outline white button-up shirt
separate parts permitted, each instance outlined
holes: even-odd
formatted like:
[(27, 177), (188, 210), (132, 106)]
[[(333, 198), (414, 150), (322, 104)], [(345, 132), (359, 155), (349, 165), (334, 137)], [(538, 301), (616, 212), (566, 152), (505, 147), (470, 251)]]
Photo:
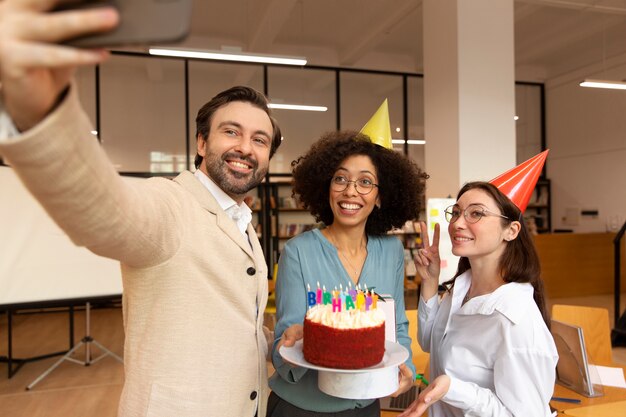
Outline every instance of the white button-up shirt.
[(4, 108), (2, 100), (0, 100), (0, 142), (6, 142), (10, 140), (10, 139), (19, 135), (19, 133), (14, 124), (12, 120)]
[(203, 172), (200, 170), (196, 170), (194, 174), (213, 196), (221, 207), (236, 224), (240, 232), (248, 239), (246, 231), (248, 225), (252, 219), (252, 210), (244, 203), (238, 204), (227, 194), (210, 178)]
[(471, 282), (471, 269), (457, 278), (451, 294), (446, 294), (439, 304), (437, 295), (426, 302), (420, 298), (418, 339), (423, 350), (430, 353), (430, 373), (431, 381), (440, 375), (447, 374), (451, 380), (448, 393), (439, 401), (429, 408), (430, 417), (453, 416), (498, 416), (539, 417), (550, 416), (549, 401), (553, 393), (558, 356), (554, 342), (533, 299), (533, 286), (527, 283), (509, 283), (501, 286), (492, 293), (470, 299), (462, 306), (462, 301), (468, 290)]

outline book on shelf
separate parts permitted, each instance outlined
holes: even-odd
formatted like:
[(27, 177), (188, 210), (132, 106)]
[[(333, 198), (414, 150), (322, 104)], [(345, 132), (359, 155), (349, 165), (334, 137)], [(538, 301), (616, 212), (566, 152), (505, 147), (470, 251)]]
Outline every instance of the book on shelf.
[(300, 208), (297, 203), (296, 199), (293, 197), (280, 197), (279, 200), (279, 208), (283, 208), (294, 209)]
[(417, 221), (409, 220), (400, 228), (394, 229), (390, 231), (390, 234), (412, 234), (419, 233), (420, 231), (419, 223)]
[(304, 232), (311, 230), (317, 226), (314, 224), (303, 224), (287, 223), (283, 223), (279, 225), (278, 236), (282, 238), (286, 238), (295, 236)]
[(248, 206), (251, 210), (260, 210), (261, 208), (261, 202), (259, 198), (255, 196), (251, 195), (246, 195), (244, 199), (244, 201)]
[(422, 244), (422, 240), (420, 236), (416, 234), (416, 236), (412, 238), (405, 241), (405, 247), (411, 249), (419, 248)]
[(408, 276), (415, 276), (416, 274), (416, 269), (414, 261), (413, 262), (414, 253), (412, 249), (404, 249), (405, 271), (405, 275)]

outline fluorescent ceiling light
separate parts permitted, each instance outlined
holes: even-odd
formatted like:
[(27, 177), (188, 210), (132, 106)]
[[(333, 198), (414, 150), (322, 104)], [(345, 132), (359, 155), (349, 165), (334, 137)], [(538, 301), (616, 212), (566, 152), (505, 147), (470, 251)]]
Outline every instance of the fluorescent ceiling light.
[(405, 142), (409, 144), (410, 145), (425, 145), (427, 141), (423, 140), (411, 139), (405, 141), (404, 139), (392, 139), (392, 144), (404, 144)]
[(325, 106), (302, 105), (290, 104), (285, 104), (271, 103), (267, 106), (272, 109), (293, 110), (313, 111), (324, 112), (329, 109)]
[(295, 57), (271, 55), (240, 53), (229, 53), (217, 51), (210, 51), (198, 49), (166, 48), (155, 47), (148, 50), (151, 55), (204, 59), (223, 60), (247, 62), (291, 65), (304, 66), (307, 62), (306, 58), (302, 57)]
[(586, 79), (578, 85), (582, 87), (602, 88), (607, 89), (617, 89), (626, 90), (626, 82), (612, 81), (599, 80), (591, 79)]

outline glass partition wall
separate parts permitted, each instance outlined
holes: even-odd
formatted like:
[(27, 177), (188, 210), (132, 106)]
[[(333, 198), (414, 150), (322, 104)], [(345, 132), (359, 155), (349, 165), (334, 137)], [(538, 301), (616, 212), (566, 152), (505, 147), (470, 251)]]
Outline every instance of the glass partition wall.
[[(286, 204), (291, 194), (290, 179), (291, 162), (308, 150), (313, 142), (326, 132), (339, 129), (359, 130), (386, 98), (388, 102), (394, 149), (407, 155), (421, 167), (425, 166), (424, 81), (420, 74), (312, 66), (299, 67), (155, 57), (142, 53), (114, 52), (111, 59), (99, 67), (79, 70), (77, 81), (81, 101), (96, 128), (99, 140), (118, 170), (126, 175), (149, 176), (160, 175), (173, 176), (185, 169), (192, 169), (196, 150), (196, 134), (195, 119), (198, 109), (218, 93), (234, 85), (247, 85), (265, 93), (274, 105), (287, 104), (318, 106), (318, 111), (287, 110), (275, 108), (273, 112), (281, 127), (283, 142), (271, 161), (267, 181), (250, 194), (254, 201), (255, 219), (270, 272), (292, 227), (312, 223), (313, 219), (305, 212)], [(542, 84), (516, 83), (516, 111), (517, 159), (520, 163), (545, 148), (544, 107), (544, 90)], [(536, 216), (545, 215), (543, 207)]]
[(273, 104), (283, 104), (318, 106), (327, 109), (320, 111), (287, 110), (277, 108), (272, 110), (274, 116), (278, 120), (283, 138), (283, 142), (270, 163), (270, 173), (287, 174), (291, 172), (291, 162), (300, 156), (325, 132), (337, 129), (337, 97), (335, 85), (336, 75), (335, 70), (317, 69), (309, 69), (298, 67), (268, 67), (267, 72), (267, 94)]
[[(80, 69), (77, 79), (81, 100), (96, 129), (102, 145), (120, 172), (142, 175), (173, 175), (187, 168), (192, 169), (195, 152), (195, 116), (199, 108), (217, 93), (233, 85), (247, 85), (265, 93), (274, 104), (293, 104), (323, 106), (325, 111), (272, 110), (282, 129), (284, 141), (270, 164), (270, 174), (285, 174), (290, 173), (290, 163), (309, 148), (311, 144), (325, 132), (337, 129), (360, 129), (383, 101), (388, 100), (394, 148), (406, 154), (420, 166), (424, 166), (424, 121), (423, 76), (418, 74), (313, 66), (303, 67), (155, 57), (143, 53), (114, 52), (111, 59), (97, 68)], [(516, 83), (517, 139), (517, 161), (521, 162), (545, 148), (544, 105), (543, 83)]]

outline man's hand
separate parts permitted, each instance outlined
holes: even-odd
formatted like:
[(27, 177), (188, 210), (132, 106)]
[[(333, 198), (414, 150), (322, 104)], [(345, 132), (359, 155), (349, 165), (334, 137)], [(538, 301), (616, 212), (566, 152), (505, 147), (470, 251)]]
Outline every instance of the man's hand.
[(74, 70), (77, 66), (97, 64), (108, 56), (105, 50), (85, 50), (60, 45), (56, 43), (81, 35), (109, 30), (117, 25), (119, 17), (115, 9), (107, 8), (79, 11), (49, 12), (60, 0), (0, 0), (0, 82), (2, 86), (1, 92), (6, 108), (18, 129), (22, 131), (29, 129), (42, 120), (52, 109), (59, 95), (68, 85)]
[(413, 373), (410, 368), (409, 368), (404, 364), (399, 365), (399, 376), (398, 374), (399, 382), (399, 388), (390, 396), (396, 397), (409, 390), (410, 387), (414, 384), (415, 378)]
[(438, 401), (448, 392), (450, 384), (450, 378), (446, 375), (440, 375), (423, 391), (420, 394), (416, 400), (401, 414), (397, 417), (419, 417), (434, 403)]

